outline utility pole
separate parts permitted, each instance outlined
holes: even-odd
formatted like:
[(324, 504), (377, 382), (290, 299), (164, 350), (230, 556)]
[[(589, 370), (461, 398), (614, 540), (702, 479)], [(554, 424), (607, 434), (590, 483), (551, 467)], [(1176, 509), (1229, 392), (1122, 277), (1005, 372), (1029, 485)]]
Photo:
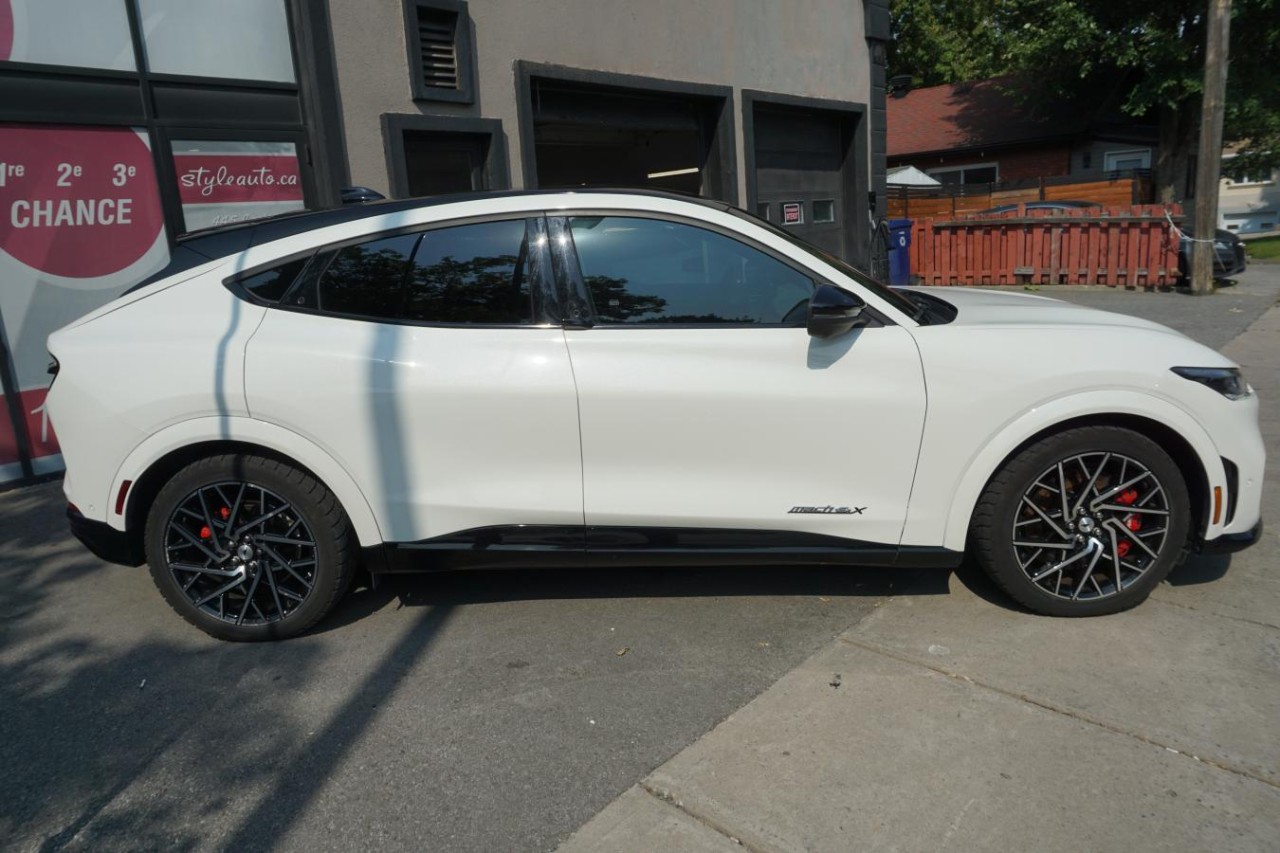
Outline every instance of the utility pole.
[(1191, 292), (1198, 295), (1213, 293), (1214, 236), (1216, 232), (1228, 55), (1231, 0), (1209, 0), (1209, 11), (1204, 76), (1204, 86), (1196, 179), (1194, 242), (1192, 246), (1192, 265)]

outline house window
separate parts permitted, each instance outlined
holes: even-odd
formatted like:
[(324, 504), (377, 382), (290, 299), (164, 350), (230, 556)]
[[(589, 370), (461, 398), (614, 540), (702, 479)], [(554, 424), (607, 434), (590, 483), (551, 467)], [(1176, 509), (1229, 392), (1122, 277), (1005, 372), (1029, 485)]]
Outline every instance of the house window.
[(1230, 161), (1237, 155), (1228, 155), (1223, 158), (1222, 165), (1223, 180), (1226, 186), (1233, 187), (1256, 185), (1265, 185), (1274, 183), (1274, 172), (1269, 174), (1264, 172), (1256, 173), (1247, 173), (1232, 175), (1228, 173)]
[(415, 100), (434, 100), (473, 103), (473, 69), (474, 61), (467, 4), (461, 0), (405, 0), (405, 25), (412, 91)]
[(1111, 151), (1106, 152), (1104, 156), (1104, 172), (1117, 172), (1139, 170), (1146, 170), (1151, 168), (1151, 148)]
[(928, 170), (928, 174), (944, 185), (977, 184), (986, 184), (999, 182), (999, 172), (998, 163), (984, 163), (960, 166), (942, 167)]

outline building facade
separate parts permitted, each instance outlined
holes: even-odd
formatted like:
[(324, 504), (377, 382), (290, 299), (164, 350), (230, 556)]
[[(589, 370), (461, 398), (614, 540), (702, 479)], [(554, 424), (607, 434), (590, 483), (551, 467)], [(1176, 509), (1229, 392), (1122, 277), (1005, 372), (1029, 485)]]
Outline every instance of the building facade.
[[(1274, 169), (1258, 174), (1237, 175), (1222, 178), (1219, 194), (1219, 225), (1226, 230), (1243, 234), (1274, 232), (1280, 228), (1280, 169)], [(1224, 170), (1235, 155), (1227, 153), (1224, 157)]]
[(867, 253), (870, 218), (883, 210), (885, 139), (884, 47), (889, 35), (888, 0), (731, 0), (616, 2), (592, 0), (172, 0), (0, 0), (0, 483), (28, 480), (60, 471), (56, 435), (42, 412), (48, 381), (45, 337), (165, 266), (176, 239), (193, 230), (289, 211), (336, 206), (345, 187), (366, 186), (392, 198), (484, 190), (611, 186), (642, 187), (698, 194), (743, 206), (856, 263)]

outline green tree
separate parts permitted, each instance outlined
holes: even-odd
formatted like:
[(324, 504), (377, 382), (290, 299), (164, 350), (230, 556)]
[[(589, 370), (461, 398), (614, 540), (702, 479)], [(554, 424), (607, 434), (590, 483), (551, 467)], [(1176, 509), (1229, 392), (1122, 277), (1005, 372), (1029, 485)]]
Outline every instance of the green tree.
[[(1202, 83), (1207, 3), (1198, 0), (983, 0), (958, 10), (936, 0), (897, 0), (892, 10), (896, 44), (890, 55), (890, 75), (909, 74), (927, 84), (964, 81), (982, 77), (1009, 76), (1008, 86), (1031, 104), (1067, 98), (1087, 98), (1097, 105), (1114, 105), (1129, 116), (1156, 116), (1159, 124), (1159, 150), (1155, 167), (1159, 195), (1162, 201), (1182, 197), (1197, 133)], [(1280, 44), (1280, 0), (1233, 0), (1225, 140), (1245, 149), (1230, 165), (1231, 172), (1280, 165), (1280, 65), (1275, 61)]]

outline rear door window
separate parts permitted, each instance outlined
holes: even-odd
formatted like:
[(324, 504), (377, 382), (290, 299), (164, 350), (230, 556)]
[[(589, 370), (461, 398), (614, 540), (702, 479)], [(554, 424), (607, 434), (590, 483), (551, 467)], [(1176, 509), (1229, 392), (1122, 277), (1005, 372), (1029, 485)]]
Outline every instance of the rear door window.
[(526, 222), (517, 220), (473, 224), (425, 231), (414, 256), (407, 282), (404, 318), (412, 322), (501, 325), (526, 324), (532, 322), (532, 304), (527, 261)]
[(319, 281), (319, 309), (324, 312), (375, 319), (397, 319), (400, 313), (404, 282), (420, 234), (413, 233), (386, 237), (339, 250)]

